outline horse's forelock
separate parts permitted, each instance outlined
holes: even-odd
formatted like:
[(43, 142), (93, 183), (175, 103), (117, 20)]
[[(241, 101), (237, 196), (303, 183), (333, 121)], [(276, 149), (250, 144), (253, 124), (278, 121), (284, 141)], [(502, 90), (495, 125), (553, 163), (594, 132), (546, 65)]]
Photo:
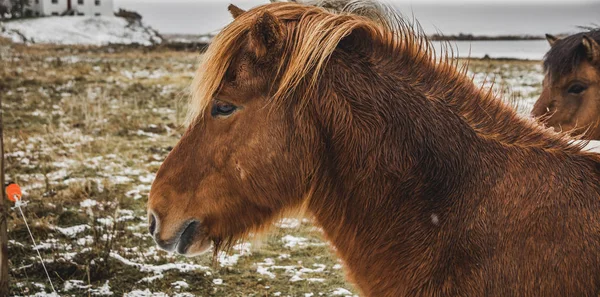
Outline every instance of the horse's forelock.
[[(363, 0), (335, 1), (313, 1), (307, 5), (299, 5), (295, 3), (277, 3), (263, 6), (253, 9), (257, 12), (266, 10), (290, 26), (296, 26), (287, 31), (292, 33), (287, 36), (286, 44), (279, 67), (280, 87), (274, 91), (274, 99), (286, 98), (295, 93), (300, 83), (308, 77), (308, 87), (301, 92), (307, 97), (316, 86), (319, 77), (329, 58), (341, 41), (358, 28), (393, 48), (403, 44), (412, 47), (418, 43), (417, 51), (425, 49), (411, 26), (406, 24), (392, 9), (376, 2)], [(246, 41), (246, 36), (256, 19), (256, 13), (247, 13), (240, 16), (217, 35), (203, 57), (203, 61), (197, 72), (192, 87), (192, 94), (186, 122), (190, 124), (200, 117), (221, 85), (227, 71), (236, 55), (239, 55)], [(339, 6), (332, 6), (331, 3), (338, 3)]]
[(202, 56), (200, 65), (197, 70), (191, 87), (191, 93), (186, 120), (186, 124), (191, 124), (204, 114), (203, 113), (210, 103), (213, 97), (218, 91), (221, 86), (227, 71), (236, 55), (238, 54), (244, 43), (244, 39), (249, 29), (249, 25), (244, 25), (251, 21), (251, 17), (247, 13), (239, 16), (236, 20), (223, 29), (213, 40), (207, 50)]
[(600, 28), (595, 28), (585, 32), (574, 34), (559, 40), (554, 44), (544, 57), (544, 70), (549, 74), (551, 79), (567, 75), (573, 72), (582, 62), (586, 60), (586, 52), (582, 42), (584, 35), (589, 37), (600, 43)]

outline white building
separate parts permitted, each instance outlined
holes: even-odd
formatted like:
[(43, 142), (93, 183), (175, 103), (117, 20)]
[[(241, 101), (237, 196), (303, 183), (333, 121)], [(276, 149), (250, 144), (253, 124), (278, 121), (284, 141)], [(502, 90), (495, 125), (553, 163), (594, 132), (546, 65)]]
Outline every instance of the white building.
[(102, 15), (114, 15), (113, 4), (113, 0), (30, 0), (30, 7), (35, 16), (40, 16), (61, 15), (69, 10), (75, 15), (99, 16)]

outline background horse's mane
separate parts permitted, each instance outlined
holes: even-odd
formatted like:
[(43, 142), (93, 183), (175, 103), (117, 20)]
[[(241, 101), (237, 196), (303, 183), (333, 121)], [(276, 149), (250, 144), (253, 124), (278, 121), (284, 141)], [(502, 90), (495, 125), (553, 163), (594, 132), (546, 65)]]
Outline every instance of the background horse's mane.
[(571, 35), (557, 41), (546, 54), (544, 60), (544, 70), (548, 72), (553, 77), (559, 77), (571, 73), (574, 69), (578, 67), (580, 63), (586, 59), (586, 50), (582, 43), (583, 35), (587, 36), (599, 43), (600, 43), (600, 28), (587, 28), (587, 31), (586, 31)]
[[(511, 108), (499, 100), (491, 90), (485, 91), (475, 85), (466, 75), (466, 67), (459, 69), (451, 51), (436, 54), (432, 46), (419, 26), (408, 23), (392, 8), (374, 1), (319, 1), (325, 8), (312, 5), (299, 5), (295, 3), (276, 3), (255, 8), (256, 13), (245, 13), (239, 16), (216, 37), (204, 56), (204, 61), (197, 74), (193, 86), (187, 122), (192, 123), (200, 117), (218, 91), (233, 60), (246, 45), (249, 32), (261, 11), (267, 11), (284, 24), (285, 43), (279, 64), (279, 87), (272, 91), (272, 101), (276, 103), (292, 97), (302, 100), (310, 100), (318, 85), (321, 75), (334, 51), (345, 38), (358, 32), (363, 41), (360, 45), (374, 56), (371, 58), (382, 64), (401, 63), (410, 69), (411, 77), (421, 86), (424, 93), (430, 98), (443, 101), (466, 121), (479, 134), (507, 145), (548, 149), (557, 149), (578, 152), (586, 143), (575, 144), (565, 134), (558, 134), (543, 128), (532, 120), (522, 118)], [(338, 3), (333, 6), (326, 3)]]

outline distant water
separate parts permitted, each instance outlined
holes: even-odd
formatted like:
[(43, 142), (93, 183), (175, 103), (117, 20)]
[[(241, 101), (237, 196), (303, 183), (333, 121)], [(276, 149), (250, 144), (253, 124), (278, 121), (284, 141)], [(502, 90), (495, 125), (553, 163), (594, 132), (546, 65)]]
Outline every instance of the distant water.
[[(415, 0), (381, 0), (393, 4), (397, 10), (410, 19), (414, 18), (419, 21), (426, 33), (431, 34), (439, 32), (446, 34), (471, 33), (477, 35), (542, 35), (546, 33), (561, 33), (578, 31), (578, 26), (600, 25), (600, 0), (587, 0), (537, 1), (511, 1), (471, 0), (467, 1), (455, 0), (448, 1), (436, 0), (425, 1)], [(246, 9), (270, 2), (266, 0), (114, 0), (115, 8), (123, 8), (135, 10), (142, 14), (145, 22), (162, 33), (183, 34), (203, 34), (217, 31), (232, 20), (226, 8), (230, 2)]]
[[(450, 41), (450, 44), (455, 51), (455, 55), (461, 58), (465, 58), (469, 57), (474, 58), (482, 58), (487, 55), (491, 58), (508, 58), (517, 59), (538, 60), (542, 60), (545, 53), (549, 50), (549, 46), (547, 40), (517, 40), (513, 41), (509, 40), (510, 41)], [(440, 52), (442, 46), (442, 42), (433, 42), (437, 52)]]
[[(501, 35), (533, 35), (542, 36), (546, 33), (570, 33), (580, 31), (579, 26), (587, 26), (600, 25), (600, 0), (538, 1), (520, 1), (516, 0), (503, 2), (482, 0), (479, 2), (454, 0), (450, 1), (433, 0), (429, 1), (391, 0), (381, 0), (393, 4), (408, 20), (415, 18), (427, 34), (442, 33), (448, 35), (463, 33), (492, 36)], [(164, 34), (189, 34), (198, 35), (217, 32), (232, 20), (226, 8), (229, 3), (233, 3), (245, 9), (268, 3), (268, 0), (114, 0), (115, 8), (123, 8), (135, 10), (142, 14), (144, 22)], [(540, 60), (549, 48), (545, 40), (538, 41), (476, 41), (472, 42), (462, 41), (452, 42), (457, 46), (459, 57), (483, 57), (487, 55), (493, 58), (514, 58)]]

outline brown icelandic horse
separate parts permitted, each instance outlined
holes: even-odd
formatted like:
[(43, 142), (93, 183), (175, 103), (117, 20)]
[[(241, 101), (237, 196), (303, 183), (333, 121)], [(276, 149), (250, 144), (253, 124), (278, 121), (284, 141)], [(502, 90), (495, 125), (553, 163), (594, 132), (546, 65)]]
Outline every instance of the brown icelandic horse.
[(230, 7), (236, 19), (214, 38), (196, 78), (192, 99), (189, 128), (161, 166), (152, 187), (148, 203), (151, 233), (161, 248), (190, 256), (202, 253), (214, 245), (214, 252), (228, 248), (234, 241), (262, 230), (288, 210), (302, 207), (312, 215), (344, 263), (349, 278), (364, 296), (599, 296), (600, 287), (600, 157), (583, 151), (568, 138), (521, 117), (488, 91), (483, 91), (445, 58), (435, 59), (427, 39), (394, 16), (379, 21), (353, 14), (329, 12), (321, 8), (290, 3), (275, 3), (245, 11)]
[(560, 39), (550, 35), (546, 36), (552, 47), (545, 56), (544, 67), (546, 74), (543, 84), (543, 90), (532, 111), (532, 115), (541, 119), (544, 123), (558, 131), (567, 131), (582, 138), (600, 140), (600, 29), (594, 29), (589, 31), (576, 34)]

